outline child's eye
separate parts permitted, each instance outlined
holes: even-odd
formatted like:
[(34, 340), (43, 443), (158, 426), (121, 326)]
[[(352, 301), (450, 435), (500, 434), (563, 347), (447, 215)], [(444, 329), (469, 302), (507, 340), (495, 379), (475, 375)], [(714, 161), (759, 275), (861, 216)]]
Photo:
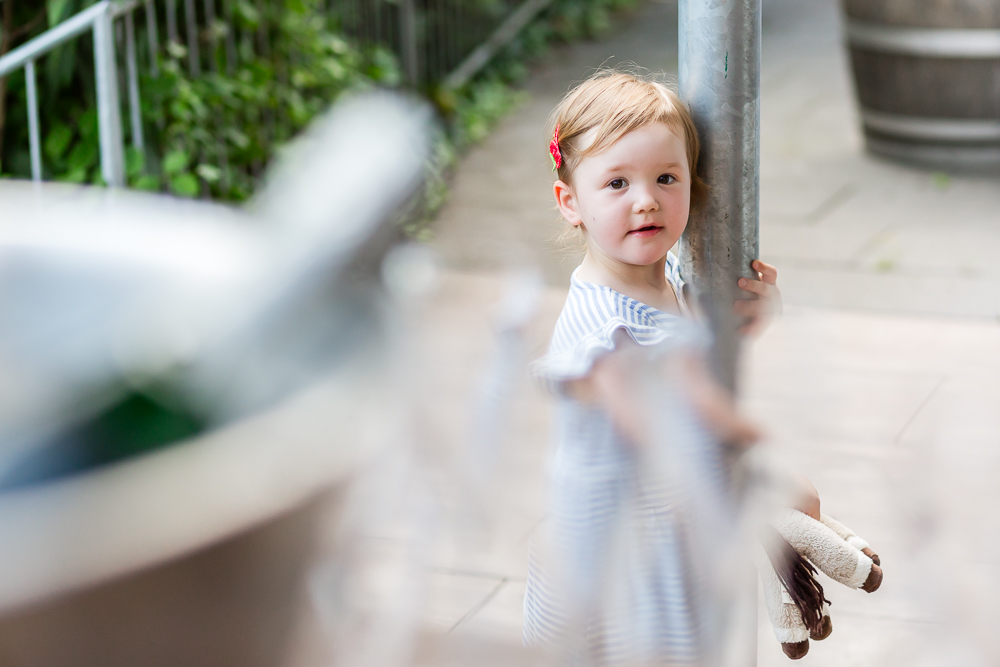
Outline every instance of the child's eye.
[(621, 178), (617, 178), (610, 181), (609, 185), (611, 188), (616, 190), (621, 189), (627, 185), (627, 181)]
[(658, 177), (657, 183), (667, 185), (671, 184), (677, 180), (672, 174), (663, 174)]

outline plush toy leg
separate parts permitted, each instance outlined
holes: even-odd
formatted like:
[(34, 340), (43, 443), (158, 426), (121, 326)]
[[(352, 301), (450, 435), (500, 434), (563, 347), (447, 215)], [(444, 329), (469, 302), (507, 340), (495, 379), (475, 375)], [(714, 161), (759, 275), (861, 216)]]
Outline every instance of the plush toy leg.
[(803, 621), (798, 607), (792, 601), (785, 602), (781, 583), (763, 547), (755, 545), (755, 561), (762, 584), (764, 601), (776, 637), (782, 645), (783, 650), (789, 658), (796, 659), (803, 657), (808, 650), (809, 632)]
[[(843, 539), (830, 527), (796, 510), (787, 509), (782, 511), (775, 524), (776, 528), (795, 550), (807, 558), (819, 569), (833, 579), (851, 588), (864, 588), (871, 593), (881, 581), (881, 572), (869, 557)], [(878, 583), (869, 582), (869, 575), (877, 575)]]
[(832, 624), (832, 620), (829, 614), (828, 606), (824, 604), (824, 615), (822, 621), (822, 630), (818, 633), (814, 633), (810, 632), (810, 639), (818, 641), (824, 640), (832, 634), (833, 627)]
[(828, 515), (821, 514), (821, 522), (832, 530), (851, 545), (870, 557), (876, 565), (881, 565), (878, 555), (872, 551), (868, 542), (859, 536), (850, 529)]

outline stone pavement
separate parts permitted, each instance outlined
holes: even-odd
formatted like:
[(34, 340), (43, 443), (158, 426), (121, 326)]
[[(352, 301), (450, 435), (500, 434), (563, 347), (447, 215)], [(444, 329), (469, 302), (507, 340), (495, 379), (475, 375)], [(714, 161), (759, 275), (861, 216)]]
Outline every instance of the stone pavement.
[[(998, 663), (999, 651), (980, 663), (962, 651), (941, 618), (961, 618), (967, 630), (992, 619), (991, 596), (998, 592), (996, 520), (988, 510), (996, 500), (1000, 429), (1000, 267), (1000, 183), (994, 179), (937, 175), (874, 159), (864, 153), (840, 33), (840, 19), (834, 0), (765, 0), (762, 79), (761, 254), (779, 268), (787, 313), (748, 351), (742, 403), (769, 433), (769, 445), (817, 485), (826, 509), (869, 539), (882, 556), (887, 577), (880, 592), (870, 596), (826, 582), (836, 628), (830, 640), (814, 645), (802, 665), (861, 665), (978, 664)], [(413, 315), (426, 364), (426, 405), (420, 409), (422, 433), (446, 450), (456, 452), (474, 431), (475, 399), (495, 344), (492, 321), (511, 269), (538, 268), (546, 285), (524, 359), (542, 353), (579, 255), (555, 241), (560, 228), (551, 198), (545, 119), (563, 93), (597, 66), (632, 61), (649, 69), (676, 73), (676, 4), (653, 0), (623, 20), (606, 39), (555, 50), (524, 84), (530, 98), (460, 162), (447, 203), (435, 224), (434, 248), (443, 270), (439, 288)], [(543, 515), (548, 398), (520, 374), (510, 410), (494, 491), (479, 530), (437, 546), (426, 565), (427, 603), (419, 614), (429, 634), (491, 642), (510, 665), (533, 662), (518, 650), (528, 540)], [(762, 613), (760, 617), (759, 665), (786, 663)], [(432, 650), (423, 664), (452, 664)], [(482, 656), (453, 664), (487, 664)], [(441, 487), (456, 484), (454, 477), (437, 481)]]

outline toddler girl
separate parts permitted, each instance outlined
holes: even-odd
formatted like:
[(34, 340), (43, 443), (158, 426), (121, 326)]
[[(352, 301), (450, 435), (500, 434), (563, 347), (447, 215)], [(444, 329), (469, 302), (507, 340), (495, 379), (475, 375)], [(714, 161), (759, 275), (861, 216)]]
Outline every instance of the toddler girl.
[[(705, 191), (695, 175), (699, 149), (697, 134), (687, 108), (665, 86), (627, 73), (600, 72), (571, 91), (554, 111), (551, 153), (559, 177), (552, 188), (562, 217), (582, 234), (587, 254), (572, 275), (570, 290), (547, 355), (534, 365), (534, 371), (552, 385), (557, 395), (555, 422), (557, 445), (553, 460), (548, 521), (552, 547), (544, 564), (533, 555), (524, 605), (524, 637), (529, 644), (562, 642), (585, 661), (622, 664), (695, 664), (702, 661), (697, 615), (690, 585), (697, 576), (687, 549), (693, 527), (678, 516), (670, 479), (659, 485), (650, 472), (650, 452), (657, 435), (668, 435), (693, 453), (684, 472), (699, 478), (702, 488), (722, 489), (716, 442), (747, 444), (756, 439), (755, 429), (737, 414), (728, 395), (709, 379), (699, 355), (708, 335), (691, 319), (676, 258), (670, 251), (686, 227), (690, 210)], [(774, 267), (754, 261), (759, 280), (740, 279), (739, 286), (754, 296), (735, 305), (747, 332), (757, 331), (780, 302)], [(658, 356), (670, 363), (677, 392), (653, 395), (640, 389), (635, 370), (649, 368)], [(671, 411), (667, 433), (657, 432), (654, 416), (675, 404), (692, 408)], [(627, 563), (625, 578), (613, 572), (611, 562)], [(637, 535), (635, 551), (621, 547)], [(695, 352), (662, 355), (666, 348)], [(677, 465), (657, 469), (677, 473)]]

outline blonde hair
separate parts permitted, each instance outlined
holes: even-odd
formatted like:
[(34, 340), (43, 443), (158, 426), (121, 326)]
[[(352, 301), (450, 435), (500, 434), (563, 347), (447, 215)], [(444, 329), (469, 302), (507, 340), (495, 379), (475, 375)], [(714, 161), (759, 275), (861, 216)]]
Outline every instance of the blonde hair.
[[(673, 91), (651, 77), (615, 70), (600, 70), (577, 86), (566, 95), (550, 116), (549, 137), (559, 127), (559, 145), (562, 161), (557, 173), (560, 180), (570, 183), (574, 171), (584, 157), (599, 153), (612, 145), (627, 133), (657, 122), (663, 123), (684, 140), (692, 182), (691, 193), (692, 206), (701, 201), (705, 188), (696, 171), (699, 152), (699, 140), (695, 126), (688, 110)], [(580, 140), (593, 130), (595, 136), (587, 145), (580, 147)]]

